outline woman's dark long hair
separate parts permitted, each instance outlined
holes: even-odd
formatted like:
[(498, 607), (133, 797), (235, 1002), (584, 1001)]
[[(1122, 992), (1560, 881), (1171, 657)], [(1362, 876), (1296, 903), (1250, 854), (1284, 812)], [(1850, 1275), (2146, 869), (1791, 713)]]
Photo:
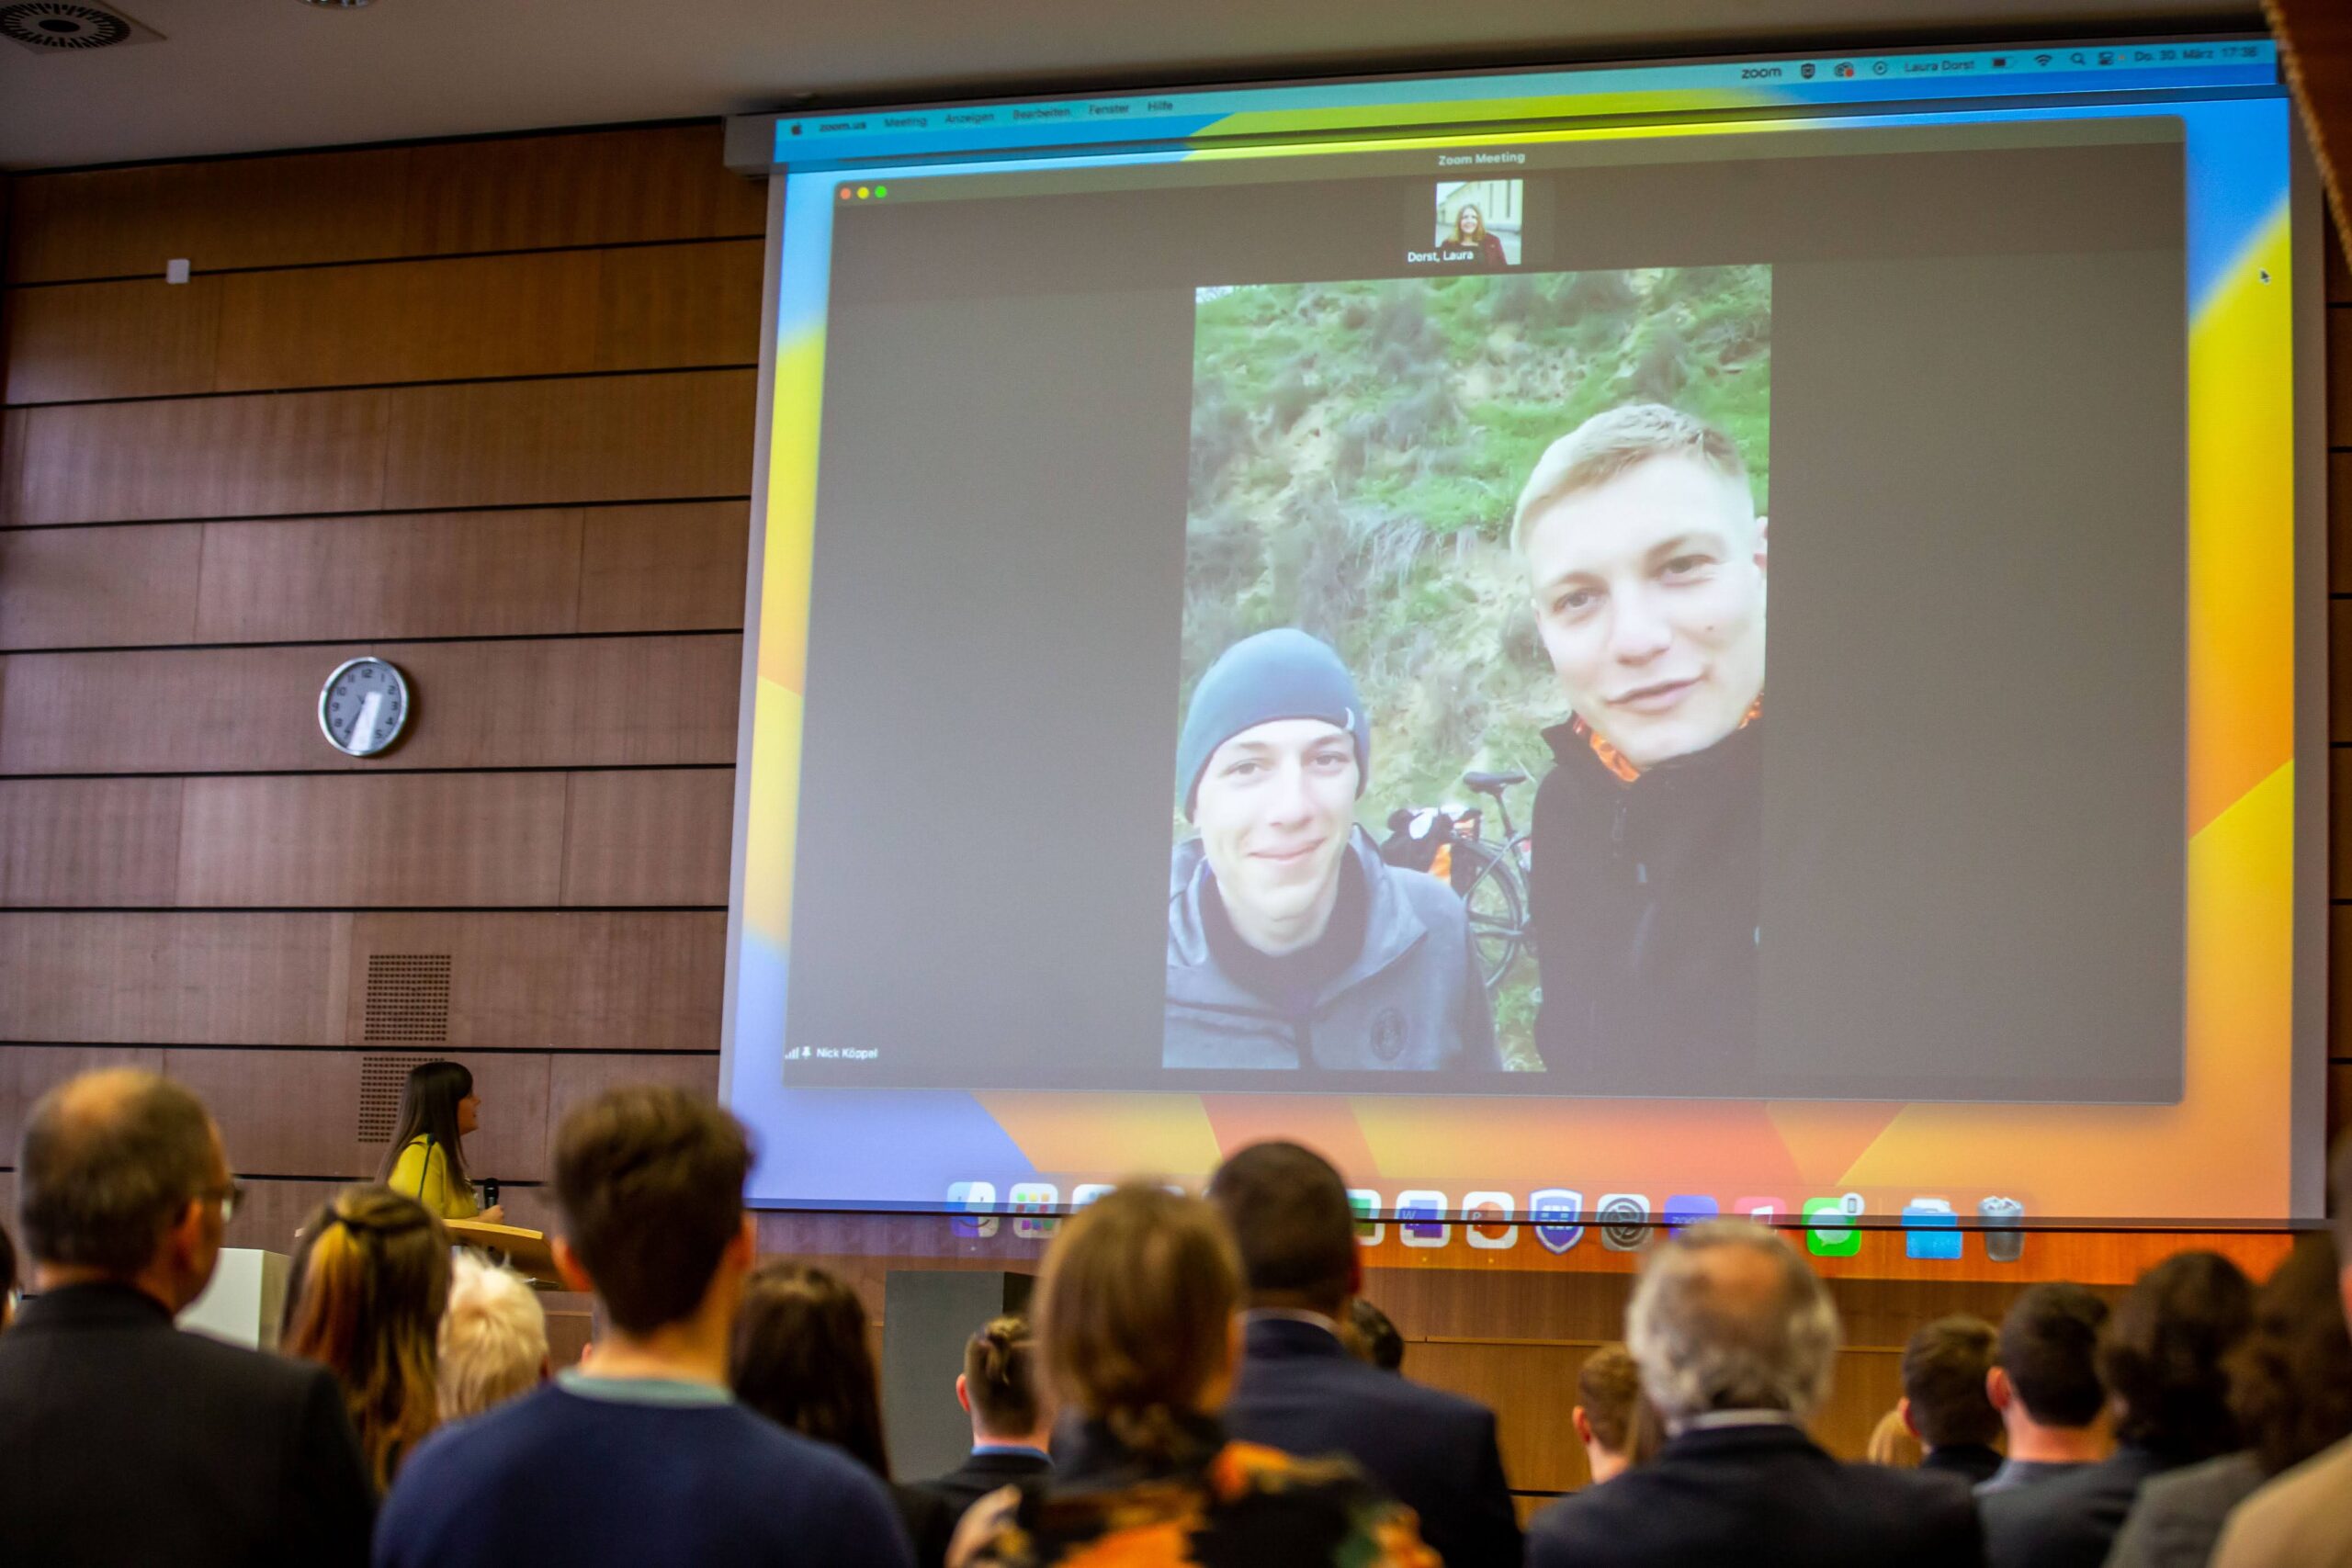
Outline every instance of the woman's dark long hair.
[(2229, 1404), (2229, 1380), (2222, 1362), (2253, 1326), (2253, 1287), (2234, 1263), (2209, 1250), (2176, 1254), (2143, 1273), (2109, 1318), (2096, 1355), (2098, 1371), (2117, 1408), (2115, 1429), (2119, 1441), (2156, 1450), (2177, 1462), (2213, 1457), (2240, 1447), (2237, 1421)]
[(728, 1378), (741, 1403), (803, 1436), (838, 1447), (886, 1482), (891, 1478), (884, 1438), (877, 1376), (868, 1340), (866, 1315), (859, 1297), (846, 1283), (822, 1269), (786, 1261), (763, 1266), (749, 1278), (730, 1348)]
[(458, 1129), (458, 1103), (475, 1092), (470, 1069), (454, 1061), (439, 1060), (422, 1064), (412, 1069), (402, 1089), (396, 1131), (378, 1173), (377, 1181), (389, 1185), (402, 1151), (414, 1138), (424, 1136), (444, 1152), (451, 1190), (458, 1190), (468, 1179)]
[(2352, 1434), (2352, 1336), (2346, 1336), (2336, 1251), (2325, 1232), (2303, 1237), (2256, 1295), (2253, 1330), (2228, 1358), (2232, 1407), (2265, 1473), (2277, 1475)]

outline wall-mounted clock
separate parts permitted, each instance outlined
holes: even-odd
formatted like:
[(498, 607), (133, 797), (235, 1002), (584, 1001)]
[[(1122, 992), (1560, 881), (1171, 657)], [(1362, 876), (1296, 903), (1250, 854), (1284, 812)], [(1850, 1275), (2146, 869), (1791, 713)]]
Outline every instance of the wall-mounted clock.
[(410, 712), (410, 693), (402, 673), (390, 662), (375, 657), (358, 657), (334, 669), (322, 686), (319, 702), (319, 721), (324, 736), (337, 750), (355, 757), (370, 757), (388, 750), (401, 734)]

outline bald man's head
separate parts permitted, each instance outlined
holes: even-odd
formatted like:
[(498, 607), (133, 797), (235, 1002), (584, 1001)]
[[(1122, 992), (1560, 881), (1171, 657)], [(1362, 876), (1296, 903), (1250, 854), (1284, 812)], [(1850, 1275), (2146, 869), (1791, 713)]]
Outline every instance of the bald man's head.
[(129, 1278), (150, 1267), (168, 1230), (194, 1199), (225, 1183), (226, 1172), (218, 1135), (202, 1103), (186, 1089), (142, 1069), (115, 1068), (85, 1074), (53, 1089), (36, 1104), (25, 1126), (17, 1159), (26, 1247), (38, 1263), (93, 1269)]
[(1742, 1221), (1719, 1221), (1690, 1227), (1652, 1254), (1628, 1310), (1628, 1344), (1641, 1371), (1643, 1389), (1670, 1427), (1712, 1410), (1775, 1410), (1807, 1417), (1826, 1395), (1840, 1333), (1835, 1308), (1823, 1284), (1795, 1251), (1772, 1232)]

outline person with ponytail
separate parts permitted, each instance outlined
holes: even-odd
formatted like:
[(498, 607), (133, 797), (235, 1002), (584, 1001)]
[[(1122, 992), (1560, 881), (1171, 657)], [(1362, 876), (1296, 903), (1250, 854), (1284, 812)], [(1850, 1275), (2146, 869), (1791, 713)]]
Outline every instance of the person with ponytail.
[(1036, 1347), (1031, 1323), (1019, 1315), (992, 1318), (968, 1339), (962, 1371), (955, 1384), (957, 1400), (970, 1418), (973, 1439), (970, 1454), (959, 1468), (917, 1486), (944, 1501), (957, 1517), (985, 1495), (1010, 1483), (1045, 1474), (1052, 1469), (1049, 1443), (1055, 1422), (1055, 1410), (1041, 1395), (1035, 1371)]
[(378, 1181), (417, 1201), (438, 1217), (503, 1223), (503, 1206), (493, 1204), (485, 1210), (477, 1202), (468, 1173), (460, 1140), (479, 1127), (480, 1101), (469, 1069), (456, 1061), (435, 1060), (413, 1067), (402, 1088), (395, 1134), (378, 1174)]
[(438, 1423), (436, 1335), (450, 1283), (450, 1239), (439, 1219), (413, 1199), (373, 1185), (351, 1187), (311, 1214), (303, 1227), (293, 1265), (293, 1293), (281, 1350), (327, 1367), (339, 1380), (361, 1448), (379, 1493), (389, 1487), (401, 1461)]
[(1040, 1568), (1080, 1562), (1276, 1568), (1436, 1568), (1439, 1559), (1421, 1540), (1413, 1512), (1387, 1498), (1344, 1458), (1303, 1459), (1227, 1438), (1217, 1418), (1239, 1360), (1244, 1283), (1237, 1247), (1218, 1213), (1206, 1202), (1147, 1183), (1129, 1183), (1062, 1223), (1037, 1291), (1040, 1361), (1047, 1395), (1083, 1418), (1052, 1479), (1005, 1487), (971, 1508), (947, 1558), (953, 1568)]

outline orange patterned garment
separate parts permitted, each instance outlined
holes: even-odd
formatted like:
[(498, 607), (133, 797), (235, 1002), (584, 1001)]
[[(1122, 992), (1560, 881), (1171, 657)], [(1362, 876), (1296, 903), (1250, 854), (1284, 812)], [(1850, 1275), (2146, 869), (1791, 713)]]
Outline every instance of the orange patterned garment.
[(1112, 1486), (1055, 1485), (1024, 1491), (1012, 1507), (997, 1506), (994, 1525), (963, 1562), (970, 1568), (1230, 1568), (1272, 1563), (1313, 1568), (1439, 1568), (1440, 1559), (1421, 1541), (1413, 1511), (1385, 1498), (1345, 1459), (1301, 1460), (1256, 1445), (1229, 1441), (1197, 1466), (1177, 1465)]

